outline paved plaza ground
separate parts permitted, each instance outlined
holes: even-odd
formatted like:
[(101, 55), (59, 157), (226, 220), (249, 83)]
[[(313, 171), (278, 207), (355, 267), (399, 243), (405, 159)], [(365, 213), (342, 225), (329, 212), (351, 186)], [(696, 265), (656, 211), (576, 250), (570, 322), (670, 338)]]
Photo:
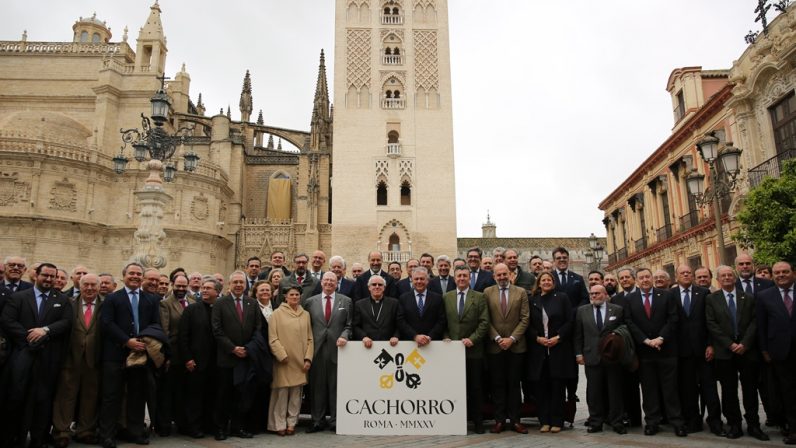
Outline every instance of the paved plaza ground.
[[(707, 430), (681, 438), (675, 436), (671, 427), (664, 425), (657, 436), (644, 436), (642, 428), (630, 428), (628, 434), (619, 436), (607, 428), (603, 433), (587, 434), (584, 422), (588, 415), (585, 402), (585, 375), (581, 372), (578, 394), (582, 401), (578, 403), (575, 426), (558, 434), (540, 434), (537, 419), (522, 420), (529, 426), (529, 434), (523, 435), (508, 431), (498, 434), (487, 433), (479, 436), (471, 431), (467, 436), (344, 436), (325, 431), (308, 435), (304, 432), (309, 422), (302, 419), (295, 436), (281, 437), (271, 434), (258, 435), (251, 439), (230, 438), (222, 442), (215, 441), (211, 435), (199, 440), (177, 435), (162, 439), (152, 434), (150, 446), (161, 448), (200, 448), (233, 448), (275, 447), (310, 448), (353, 448), (434, 447), (443, 448), (466, 447), (493, 447), (502, 448), (525, 447), (555, 448), (626, 447), (663, 448), (686, 447), (761, 447), (784, 446), (777, 428), (764, 428), (771, 438), (771, 442), (761, 442), (747, 436), (734, 440), (716, 437)], [(765, 421), (765, 414), (760, 407), (761, 421)], [(133, 447), (138, 445), (119, 443), (120, 446)], [(69, 447), (88, 447), (87, 445), (73, 444)]]

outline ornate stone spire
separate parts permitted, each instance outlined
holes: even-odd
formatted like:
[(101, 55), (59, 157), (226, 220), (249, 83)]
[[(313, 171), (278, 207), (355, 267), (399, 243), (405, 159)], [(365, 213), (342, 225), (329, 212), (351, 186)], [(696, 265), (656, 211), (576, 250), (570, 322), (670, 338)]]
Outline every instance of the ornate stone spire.
[(268, 142), (267, 149), (273, 150), (274, 148), (274, 144), (273, 135), (270, 135), (269, 133), (269, 138)]
[(239, 103), (241, 115), (241, 121), (248, 122), (251, 116), (253, 108), (253, 103), (251, 83), (250, 72), (247, 70), (244, 77), (242, 90)]
[(487, 213), (487, 221), (482, 226), (482, 238), (496, 238), (496, 225), (491, 222), (489, 211)]
[(258, 125), (264, 125), (264, 121), (262, 109), (260, 109), (259, 112), (257, 122)]
[(226, 112), (227, 119), (228, 117), (231, 121), (231, 112), (229, 104)]
[(202, 96), (201, 91), (198, 96), (196, 107), (198, 116), (199, 115), (204, 116), (206, 109), (204, 104), (202, 100)]
[(282, 145), (282, 141), (281, 138), (279, 138), (278, 143), (277, 150), (282, 151), (283, 149)]
[(312, 115), (310, 137), (310, 150), (316, 151), (323, 150), (330, 150), (332, 141), (332, 124), (326, 72), (324, 51), (321, 50), (317, 81)]

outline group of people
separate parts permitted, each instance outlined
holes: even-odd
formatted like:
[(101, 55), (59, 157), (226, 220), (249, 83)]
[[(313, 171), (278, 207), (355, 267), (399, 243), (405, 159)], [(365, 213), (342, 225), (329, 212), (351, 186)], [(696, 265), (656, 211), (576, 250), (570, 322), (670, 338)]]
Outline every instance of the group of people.
[[(600, 432), (607, 425), (620, 435), (644, 422), (644, 434), (655, 435), (667, 421), (678, 436), (703, 430), (704, 421), (715, 435), (734, 439), (743, 436), (738, 390), (740, 382), (748, 435), (766, 441), (758, 414), (758, 393), (762, 400), (769, 425), (780, 426), (787, 444), (796, 444), (796, 320), (793, 314), (794, 275), (790, 263), (780, 262), (769, 268), (773, 280), (757, 276), (750, 255), (739, 254), (735, 267), (718, 266), (715, 290), (709, 269), (678, 266), (673, 283), (665, 271), (621, 268), (614, 274), (593, 271), (585, 278), (569, 269), (569, 252), (564, 248), (554, 249), (552, 261), (533, 256), (524, 270), (516, 250), (497, 249), (489, 256), (472, 247), (462, 259), (424, 254), (417, 260), (383, 266), (381, 252), (369, 253), (367, 267), (355, 262), (348, 277), (345, 259), (318, 251), (296, 255), (289, 270), (283, 252), (272, 253), (267, 267), (257, 256), (248, 259), (244, 268), (229, 275), (189, 273), (180, 268), (166, 274), (133, 262), (123, 266), (120, 289), (111, 273), (92, 273), (84, 266), (73, 267), (68, 290), (66, 273), (49, 262), (28, 267), (25, 258), (9, 255), (0, 267), (0, 342), (0, 446), (66, 447), (71, 440), (113, 448), (118, 438), (147, 445), (152, 431), (165, 438), (174, 429), (190, 437), (245, 438), (268, 431), (285, 437), (295, 434), (303, 399), (308, 400), (311, 419), (307, 432), (336, 431), (337, 353), (351, 342), (371, 349), (374, 341), (414, 341), (420, 348), (434, 341), (464, 344), (468, 416), (476, 433), (485, 433), (484, 400), (493, 403), (494, 421), (488, 431), (528, 433), (520, 412), (522, 402), (535, 404), (541, 433), (558, 433), (573, 417), (580, 366), (584, 366), (587, 381), (588, 433)], [(144, 424), (147, 409), (151, 426)]]

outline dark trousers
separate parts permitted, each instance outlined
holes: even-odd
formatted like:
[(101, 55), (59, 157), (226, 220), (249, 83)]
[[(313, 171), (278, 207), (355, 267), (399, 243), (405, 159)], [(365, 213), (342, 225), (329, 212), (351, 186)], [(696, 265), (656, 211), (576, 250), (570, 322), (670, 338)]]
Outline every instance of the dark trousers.
[(215, 421), (216, 425), (219, 430), (226, 431), (228, 426), (231, 433), (242, 429), (242, 418), (248, 409), (246, 404), (252, 400), (244, 400), (238, 388), (233, 385), (233, 368), (225, 368), (219, 367), (217, 371), (217, 388)]
[(706, 408), (709, 422), (721, 420), (721, 407), (719, 401), (718, 392), (712, 366), (701, 356), (678, 357), (678, 375), (679, 395), (683, 417), (687, 425), (702, 426), (702, 415), (700, 405), (700, 397)]
[(780, 402), (782, 402), (785, 421), (789, 425), (790, 434), (794, 434), (796, 430), (796, 339), (791, 344), (791, 349), (787, 359), (780, 361), (774, 361), (770, 364), (773, 375), (773, 382), (776, 388), (780, 393)]
[(125, 400), (125, 386), (126, 388), (126, 429), (134, 437), (144, 437), (146, 433), (146, 427), (144, 422), (145, 412), (145, 404), (147, 397), (149, 379), (153, 375), (149, 374), (149, 367), (124, 368), (122, 362), (103, 362), (101, 411), (99, 422), (100, 439), (112, 439), (116, 437), (118, 423), (122, 404)]
[(182, 430), (185, 423), (185, 408), (184, 404), (185, 380), (185, 369), (183, 365), (179, 365), (172, 363), (167, 371), (163, 371), (159, 377), (157, 383), (157, 430), (169, 430), (172, 422), (176, 422), (178, 428)]
[(48, 370), (50, 366), (42, 356), (34, 356), (27, 378), (20, 378), (18, 374), (23, 372), (14, 369), (15, 365), (13, 361), (9, 368), (11, 368), (8, 398), (7, 402), (2, 404), (7, 412), (6, 428), (9, 432), (2, 437), (10, 439), (8, 445), (16, 447), (25, 447), (28, 433), (30, 433), (31, 446), (36, 446), (45, 442), (45, 437), (49, 432), (53, 406), (53, 402), (56, 376)]
[(201, 431), (206, 432), (210, 432), (215, 429), (214, 416), (216, 405), (216, 396), (215, 389), (217, 388), (216, 373), (213, 367), (200, 371), (186, 372), (184, 377), (185, 381), (184, 412), (185, 423), (179, 427), (180, 431), (188, 433)]
[(630, 426), (641, 426), (641, 401), (640, 390), (639, 369), (632, 372), (622, 369), (621, 373), (622, 381), (622, 386), (623, 408)]
[(466, 358), (466, 390), (468, 413), (468, 418), (477, 426), (483, 425), (483, 417), (482, 413), (483, 401), (482, 381), (483, 363), (483, 358)]
[(744, 409), (744, 417), (749, 427), (759, 426), (757, 385), (759, 369), (758, 362), (748, 361), (739, 356), (733, 356), (730, 360), (716, 359), (716, 372), (721, 384), (721, 405), (728, 424), (740, 427), (741, 423), (741, 415), (738, 397), (738, 382), (740, 377)]
[(587, 382), (587, 402), (589, 413), (589, 420), (592, 427), (601, 427), (605, 422), (614, 427), (622, 425), (623, 408), (621, 365), (617, 364), (601, 364), (594, 366), (586, 366), (585, 371)]
[(522, 370), (523, 354), (506, 350), (496, 354), (490, 354), (488, 358), (491, 380), (492, 397), (495, 407), (495, 420), (499, 423), (505, 423), (507, 417), (512, 424), (520, 423), (519, 407), (521, 399), (520, 380)]
[(325, 420), (326, 414), (330, 416), (329, 425), (336, 425), (337, 380), (337, 366), (336, 362), (332, 362), (332, 355), (324, 348), (318, 352), (309, 372), (309, 380), (311, 412), (312, 421), (314, 425), (325, 425)]
[(648, 358), (640, 360), (640, 369), (639, 374), (643, 398), (642, 406), (644, 411), (644, 417), (646, 425), (655, 426), (660, 425), (663, 418), (661, 402), (661, 396), (668, 421), (673, 427), (679, 427), (684, 424), (681, 414), (681, 409), (677, 384), (677, 357), (666, 357), (664, 358)]
[(780, 426), (786, 422), (784, 412), (784, 404), (782, 398), (783, 396), (776, 382), (773, 365), (769, 363), (760, 363), (758, 377), (758, 393), (766, 415), (766, 421), (778, 426)]
[(563, 427), (564, 423), (564, 403), (566, 399), (565, 379), (551, 377), (550, 372), (549, 357), (545, 357), (541, 371), (541, 375), (539, 379), (536, 383), (536, 389), (537, 411), (539, 420), (542, 425), (548, 425), (552, 426)]

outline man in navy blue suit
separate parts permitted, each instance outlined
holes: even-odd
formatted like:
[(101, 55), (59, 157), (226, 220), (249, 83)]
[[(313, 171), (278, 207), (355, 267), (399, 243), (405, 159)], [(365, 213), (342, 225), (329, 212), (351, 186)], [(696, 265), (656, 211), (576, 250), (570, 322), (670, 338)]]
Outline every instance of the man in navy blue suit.
[(447, 292), (456, 289), (455, 281), (452, 275), (450, 275), (451, 267), (451, 259), (446, 255), (441, 255), (437, 257), (437, 269), (438, 275), (430, 279), (429, 282), (428, 289), (436, 294), (443, 295)]
[(482, 251), (479, 247), (474, 247), (467, 250), (467, 264), (470, 269), (470, 288), (481, 293), (488, 287), (496, 284), (491, 272), (481, 269)]
[(122, 272), (124, 287), (106, 297), (101, 312), (102, 329), (104, 337), (102, 352), (102, 398), (99, 428), (103, 448), (114, 448), (118, 421), (126, 387), (126, 427), (132, 442), (139, 444), (148, 444), (148, 432), (144, 423), (149, 367), (125, 368), (125, 362), (131, 351), (141, 352), (145, 351), (145, 345), (138, 336), (148, 330), (160, 329), (159, 299), (141, 290), (144, 267), (138, 263), (133, 262), (127, 264)]
[(336, 292), (351, 298), (355, 285), (355, 281), (345, 278), (346, 268), (346, 264), (344, 259), (339, 255), (337, 256), (332, 256), (329, 261), (330, 269), (337, 277), (337, 287)]
[(763, 359), (772, 367), (775, 389), (779, 391), (789, 432), (784, 440), (785, 444), (796, 445), (796, 381), (793, 376), (796, 371), (796, 313), (794, 313), (794, 277), (792, 266), (786, 262), (777, 262), (772, 268), (774, 279), (776, 286), (756, 293), (756, 310), (758, 339)]
[[(586, 284), (582, 276), (568, 269), (569, 257), (569, 253), (567, 249), (563, 247), (554, 248), (553, 254), (555, 269), (552, 274), (555, 280), (555, 288), (556, 292), (562, 292), (566, 293), (572, 305), (572, 309), (576, 310), (581, 306), (589, 303), (589, 295), (586, 288)], [(578, 385), (578, 375), (575, 378), (566, 380), (567, 394), (568, 400), (573, 401), (579, 401), (576, 394)]]

